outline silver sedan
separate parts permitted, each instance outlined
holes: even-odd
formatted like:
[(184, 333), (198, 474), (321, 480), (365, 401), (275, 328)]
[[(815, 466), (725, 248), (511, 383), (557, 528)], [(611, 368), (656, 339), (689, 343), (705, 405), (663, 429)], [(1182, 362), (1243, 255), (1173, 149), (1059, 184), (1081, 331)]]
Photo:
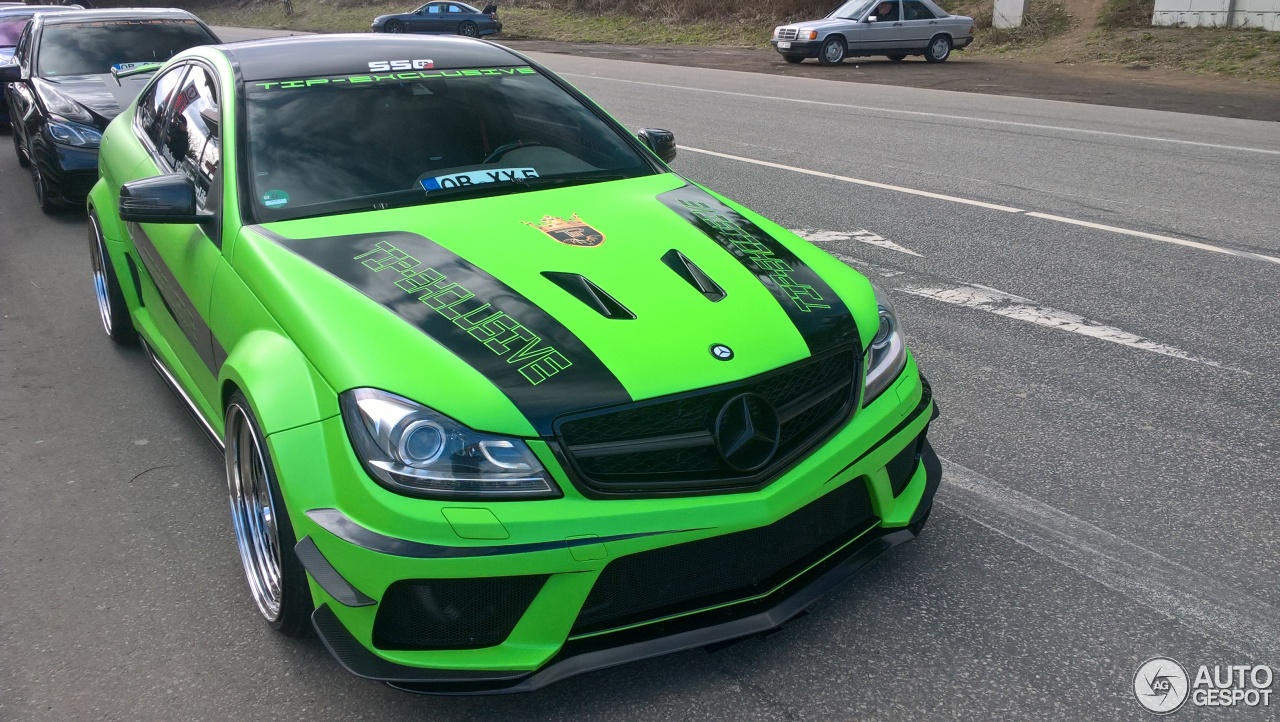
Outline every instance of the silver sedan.
[(806, 58), (817, 58), (822, 65), (838, 65), (847, 57), (882, 55), (898, 62), (909, 55), (923, 55), (928, 62), (945, 62), (953, 49), (965, 48), (973, 40), (974, 22), (971, 17), (952, 15), (930, 0), (850, 0), (822, 19), (788, 24), (774, 29), (771, 45), (790, 63), (800, 63)]

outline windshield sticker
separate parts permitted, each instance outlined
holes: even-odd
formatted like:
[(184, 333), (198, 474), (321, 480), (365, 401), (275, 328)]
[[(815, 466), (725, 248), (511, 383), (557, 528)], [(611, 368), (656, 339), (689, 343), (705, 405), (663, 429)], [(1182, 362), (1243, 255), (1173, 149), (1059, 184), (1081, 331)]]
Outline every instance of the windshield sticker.
[(605, 240), (605, 235), (588, 225), (575, 213), (569, 220), (554, 216), (544, 216), (540, 222), (534, 223), (523, 221), (525, 225), (538, 229), (553, 239), (563, 244), (582, 247), (593, 247), (601, 245)]
[(431, 178), (427, 178), (420, 181), (424, 191), (430, 192), (436, 190), (456, 188), (496, 182), (519, 182), (527, 179), (539, 177), (535, 168), (506, 168), (489, 171), (475, 171), (457, 174), (443, 175)]
[(434, 68), (434, 62), (430, 59), (416, 59), (410, 60), (372, 61), (368, 63), (368, 68), (370, 72), (385, 72), (394, 70), (398, 71), (403, 70), (417, 70), (430, 69)]
[(136, 62), (131, 62), (127, 63), (118, 63), (111, 66), (111, 70), (118, 72), (129, 70), (140, 66), (153, 64), (152, 63)]
[(472, 77), (495, 77), (538, 74), (532, 67), (517, 67), (427, 71), (411, 71), (378, 75), (353, 75), (318, 77), (266, 82), (256, 82), (252, 84), (257, 90), (279, 90), (300, 89), (323, 85), (356, 85), (369, 83), (400, 82), (439, 78)]
[(289, 201), (289, 194), (283, 190), (273, 189), (263, 194), (261, 200), (266, 207), (274, 209), (284, 207)]

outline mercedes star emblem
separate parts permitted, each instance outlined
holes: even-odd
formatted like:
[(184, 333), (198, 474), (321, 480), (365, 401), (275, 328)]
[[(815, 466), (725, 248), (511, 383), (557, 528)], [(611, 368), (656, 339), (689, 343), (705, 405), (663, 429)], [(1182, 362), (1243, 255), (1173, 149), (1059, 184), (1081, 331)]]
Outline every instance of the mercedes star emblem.
[(713, 344), (709, 349), (712, 356), (717, 359), (723, 361), (731, 360), (734, 356), (733, 350), (729, 347), (723, 344)]
[(713, 434), (717, 450), (728, 465), (741, 472), (753, 472), (765, 466), (773, 457), (780, 443), (780, 423), (775, 409), (768, 399), (756, 393), (744, 393), (733, 397), (724, 404), (716, 419)]

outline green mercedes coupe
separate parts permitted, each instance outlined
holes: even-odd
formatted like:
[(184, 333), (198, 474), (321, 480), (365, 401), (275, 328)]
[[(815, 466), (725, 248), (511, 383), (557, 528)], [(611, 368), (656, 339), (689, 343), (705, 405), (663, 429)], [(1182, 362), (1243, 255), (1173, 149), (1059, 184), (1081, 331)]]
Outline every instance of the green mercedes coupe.
[(116, 343), (138, 343), (225, 456), (234, 533), (252, 600), (269, 625), (288, 636), (314, 632), (349, 672), (417, 692), (478, 693), (531, 690), (581, 672), (766, 632), (783, 624), (884, 551), (920, 533), (942, 473), (925, 433), (937, 410), (887, 299), (861, 274), (768, 220), (670, 170), (676, 142), (667, 130), (628, 131), (570, 85), (531, 60), (494, 44), (466, 38), (331, 34), (194, 48), (168, 62), (102, 136), (99, 181), (87, 201), (93, 276), (103, 326)]

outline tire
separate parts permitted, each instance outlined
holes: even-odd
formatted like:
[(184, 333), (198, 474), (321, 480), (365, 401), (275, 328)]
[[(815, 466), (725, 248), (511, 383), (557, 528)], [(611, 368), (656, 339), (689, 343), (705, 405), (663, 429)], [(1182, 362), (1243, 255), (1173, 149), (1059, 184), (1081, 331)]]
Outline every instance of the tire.
[(95, 296), (104, 331), (116, 343), (122, 346), (134, 346), (137, 342), (137, 335), (125, 301), (119, 279), (116, 275), (101, 232), (100, 222), (95, 212), (89, 212), (88, 239)]
[(843, 38), (836, 36), (828, 38), (822, 45), (818, 57), (820, 64), (824, 66), (834, 66), (842, 63), (847, 53), (847, 47)]
[(30, 162), (22, 143), (17, 134), (16, 127), (12, 130), (12, 141), (19, 166), (25, 168), (30, 167)]
[(479, 32), (478, 27), (474, 22), (468, 21), (462, 21), (458, 27), (458, 35), (475, 38), (479, 38)]
[(895, 62), (900, 62), (904, 60), (906, 56), (905, 54), (892, 54), (887, 56), (890, 61)]
[(939, 63), (944, 62), (948, 59), (952, 49), (952, 43), (950, 38), (945, 35), (937, 35), (932, 38), (926, 48), (924, 58), (931, 63)]
[(792, 55), (782, 55), (786, 63), (793, 64), (798, 64), (802, 63), (804, 59), (802, 56)]
[(390, 20), (385, 25), (383, 30), (387, 33), (397, 34), (406, 32), (403, 22), (396, 20)]
[(252, 598), (259, 612), (273, 629), (291, 638), (307, 634), (313, 604), (305, 572), (294, 551), (296, 541), (265, 438), (253, 412), (243, 394), (237, 390), (228, 401), (224, 428), (225, 456), (229, 496), (237, 546)]
[(56, 215), (66, 208), (63, 204), (53, 199), (51, 195), (46, 181), (33, 152), (31, 156), (30, 170), (37, 203), (45, 214)]

